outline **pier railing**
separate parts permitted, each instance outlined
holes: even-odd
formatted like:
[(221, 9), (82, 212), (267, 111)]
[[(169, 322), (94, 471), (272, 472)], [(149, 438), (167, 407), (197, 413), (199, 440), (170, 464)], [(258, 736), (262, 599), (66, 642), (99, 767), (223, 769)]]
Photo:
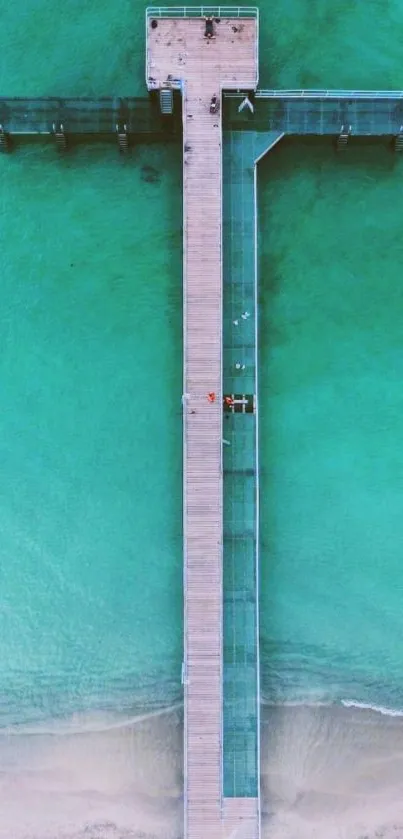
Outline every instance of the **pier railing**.
[(219, 18), (223, 17), (230, 18), (245, 18), (258, 17), (258, 7), (238, 6), (173, 6), (171, 7), (148, 7), (146, 10), (146, 17), (161, 18), (199, 18), (210, 17)]
[[(288, 99), (309, 100), (317, 99), (338, 100), (396, 100), (403, 99), (403, 90), (365, 90), (331, 89), (259, 89), (254, 94), (256, 99), (267, 99), (284, 100)], [(240, 92), (230, 91), (225, 91), (225, 98), (232, 98), (241, 96)]]
[[(266, 99), (343, 99), (347, 100), (354, 99), (403, 99), (403, 91), (395, 90), (377, 90), (373, 91), (369, 90), (355, 90), (337, 89), (333, 90), (329, 89), (306, 89), (297, 89), (283, 90), (269, 89), (267, 90), (258, 90), (255, 98)], [(231, 92), (227, 95), (231, 96)]]

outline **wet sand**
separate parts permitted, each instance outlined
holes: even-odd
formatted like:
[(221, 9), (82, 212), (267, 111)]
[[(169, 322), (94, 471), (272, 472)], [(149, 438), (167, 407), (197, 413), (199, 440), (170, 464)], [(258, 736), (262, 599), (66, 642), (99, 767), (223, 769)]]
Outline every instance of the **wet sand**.
[(263, 835), (272, 839), (324, 839), (377, 839), (403, 836), (403, 719), (361, 709), (332, 706), (264, 707), (262, 715), (262, 751)]
[(124, 724), (107, 718), (76, 719), (71, 727), (76, 732), (82, 729), (82, 733), (45, 734), (23, 734), (0, 737), (0, 835), (1, 839), (93, 839), (128, 839), (152, 837), (175, 839), (182, 834), (182, 726), (180, 710), (165, 714), (151, 716), (138, 722)]

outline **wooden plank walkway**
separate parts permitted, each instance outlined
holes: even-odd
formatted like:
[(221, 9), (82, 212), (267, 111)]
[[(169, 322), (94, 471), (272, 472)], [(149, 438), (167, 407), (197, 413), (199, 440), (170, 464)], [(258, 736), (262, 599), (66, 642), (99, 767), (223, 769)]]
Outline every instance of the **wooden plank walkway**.
[[(258, 839), (258, 806), (255, 798), (237, 808), (237, 799), (232, 799), (227, 822), (222, 799), (222, 559), (223, 522), (222, 501), (222, 145), (221, 114), (209, 114), (211, 96), (220, 94), (222, 88), (255, 88), (257, 81), (256, 43), (257, 19), (223, 19), (214, 25), (216, 37), (208, 41), (204, 36), (205, 24), (203, 19), (158, 18), (156, 27), (148, 17), (147, 32), (147, 78), (150, 89), (166, 87), (169, 78), (181, 79), (183, 86), (183, 178), (184, 204), (183, 232), (184, 334), (184, 453), (184, 480), (185, 716), (185, 838), (190, 839), (221, 839), (225, 836), (242, 839)], [(208, 393), (215, 393), (215, 402), (208, 401)]]

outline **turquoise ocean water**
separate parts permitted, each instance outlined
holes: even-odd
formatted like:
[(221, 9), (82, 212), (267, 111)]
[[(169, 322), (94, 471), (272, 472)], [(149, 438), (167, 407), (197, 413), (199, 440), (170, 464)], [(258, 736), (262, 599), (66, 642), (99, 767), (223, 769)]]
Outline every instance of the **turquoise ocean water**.
[(277, 151), (263, 164), (261, 302), (263, 534), (262, 600), (263, 682), (266, 694), (280, 700), (323, 694), (323, 699), (346, 699), (402, 708), (402, 570), (401, 566), (403, 463), (402, 327), (403, 293), (401, 282), (402, 248), (400, 214), (402, 168), (386, 146), (357, 147), (337, 162), (328, 147), (291, 145)]
[[(27, 733), (99, 730), (179, 702), (182, 650), (181, 453), (181, 161), (178, 147), (140, 146), (124, 163), (112, 147), (83, 147), (60, 161), (51, 147), (26, 146), (0, 161), (0, 236), (2, 299), (0, 319), (0, 535), (0, 724), (4, 737), (3, 764), (6, 837), (64, 835), (84, 817), (58, 802), (59, 821), (42, 821), (44, 805), (33, 820), (16, 827), (21, 807), (33, 794), (27, 779), (40, 762)], [(330, 144), (289, 144), (277, 148), (261, 165), (259, 180), (260, 226), (262, 547), (261, 592), (262, 690), (264, 703), (351, 703), (403, 714), (402, 629), (403, 416), (402, 165), (385, 145), (358, 146), (337, 159)], [(2, 45), (0, 60), (0, 95), (88, 95), (144, 93), (144, 8), (137, 2), (0, 2)], [(363, 2), (284, 0), (261, 7), (261, 86), (403, 88), (403, 9), (398, 0)], [(154, 716), (141, 734), (131, 733), (129, 754), (135, 757), (134, 781), (115, 742), (93, 748), (98, 765), (113, 760), (142, 804), (153, 797), (152, 817), (104, 811), (109, 825), (93, 835), (106, 837), (121, 817), (150, 835), (179, 836), (171, 801), (180, 800), (180, 738)], [(46, 782), (52, 763), (47, 741), (42, 750), (40, 795), (48, 802)], [(82, 769), (76, 792), (92, 786), (85, 773), (86, 742), (78, 758)], [(291, 731), (308, 744), (307, 721), (298, 718)], [(109, 800), (114, 788), (109, 775), (96, 789)], [(65, 754), (55, 761), (63, 777), (70, 777)], [(279, 764), (298, 759), (280, 746)], [(269, 709), (262, 730), (272, 727)], [(358, 832), (333, 834), (356, 839)], [(93, 819), (93, 802), (84, 818)]]

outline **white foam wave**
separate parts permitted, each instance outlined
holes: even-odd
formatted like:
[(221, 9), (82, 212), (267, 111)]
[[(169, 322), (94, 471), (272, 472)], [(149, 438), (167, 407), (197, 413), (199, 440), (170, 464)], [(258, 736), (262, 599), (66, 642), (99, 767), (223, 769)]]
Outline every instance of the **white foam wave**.
[(355, 708), (363, 710), (368, 710), (373, 712), (378, 713), (384, 716), (397, 717), (403, 717), (403, 709), (398, 709), (390, 708), (383, 706), (369, 703), (359, 702), (355, 700), (346, 700), (342, 699), (341, 702), (342, 705), (347, 708)]
[(267, 707), (280, 708), (285, 707), (289, 708), (308, 707), (316, 708), (314, 707), (325, 707), (336, 704), (332, 701), (320, 700), (315, 700), (303, 699), (297, 700), (276, 701), (264, 700), (261, 701), (261, 705)]
[(58, 736), (71, 736), (92, 733), (100, 733), (128, 727), (145, 722), (153, 718), (162, 716), (181, 709), (184, 703), (175, 703), (175, 704), (141, 714), (123, 718), (105, 714), (77, 715), (70, 719), (62, 721), (58, 720), (50, 723), (32, 726), (12, 725), (0, 729), (0, 736)]
[(309, 694), (298, 694), (292, 697), (273, 700), (261, 697), (261, 705), (267, 707), (322, 707), (336, 704), (333, 698), (322, 691), (319, 690), (315, 691), (312, 690)]
[(294, 708), (318, 708), (341, 705), (346, 708), (355, 708), (361, 710), (365, 710), (380, 714), (384, 716), (395, 717), (403, 717), (403, 709), (398, 709), (370, 703), (362, 702), (352, 699), (342, 699), (338, 701), (330, 698), (315, 699), (311, 697), (310, 698), (290, 700), (279, 702), (267, 700), (263, 699), (261, 704), (266, 707), (281, 708), (281, 707)]

